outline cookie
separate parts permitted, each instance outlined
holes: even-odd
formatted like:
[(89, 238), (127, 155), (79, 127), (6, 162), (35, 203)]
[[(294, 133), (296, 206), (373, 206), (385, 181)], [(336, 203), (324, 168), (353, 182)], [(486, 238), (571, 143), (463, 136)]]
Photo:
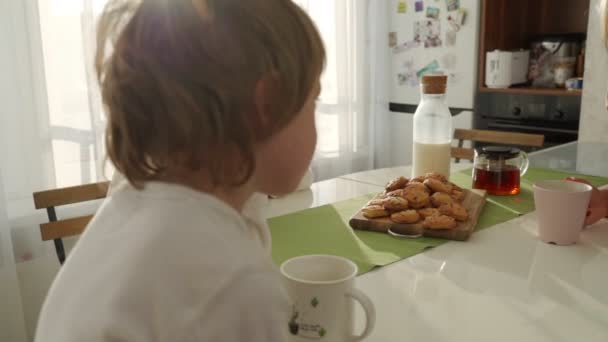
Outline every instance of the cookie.
[(468, 212), (466, 208), (461, 205), (457, 203), (452, 203), (450, 204), (445, 204), (440, 207), (439, 206), (439, 211), (444, 215), (446, 215), (454, 218), (459, 221), (466, 221), (468, 218)]
[(449, 194), (441, 192), (437, 192), (432, 195), (430, 199), (433, 206), (438, 207), (439, 207), (446, 204), (450, 204), (454, 202), (454, 200)]
[(367, 206), (383, 206), (384, 200), (387, 198), (375, 198), (367, 202)]
[(387, 183), (386, 187), (385, 185), (385, 190), (388, 192), (404, 188), (407, 184), (408, 183), (408, 179), (404, 177), (399, 177), (394, 179)]
[(429, 172), (431, 173), (426, 173), (424, 177), (426, 178), (424, 179), (435, 179), (445, 183), (448, 182), (448, 179), (444, 176), (441, 174), (434, 172)]
[(394, 213), (390, 216), (391, 220), (397, 223), (408, 224), (416, 223), (420, 220), (420, 216), (416, 210), (405, 210), (407, 211), (402, 211)]
[(426, 180), (425, 176), (417, 176), (419, 177), (412, 178), (410, 181), (410, 183), (413, 182), (419, 183), (423, 183), (424, 181), (425, 180)]
[(403, 192), (418, 191), (426, 191), (424, 192), (430, 193), (431, 191), (429, 188), (422, 183), (420, 182), (409, 182), (407, 186), (403, 189), (405, 191)]
[(399, 189), (397, 190), (396, 190), (386, 193), (386, 198), (391, 197), (401, 197), (405, 198), (404, 195), (404, 189)]
[(452, 185), (449, 183), (441, 181), (437, 179), (431, 178), (429, 178), (425, 180), (423, 184), (427, 186), (429, 188), (434, 192), (441, 192), (445, 193), (450, 194), (452, 190)]
[(385, 217), (389, 215), (389, 214), (382, 206), (374, 205), (369, 205), (371, 206), (367, 206), (362, 209), (362, 214), (367, 218), (376, 218)]
[(437, 216), (430, 216), (426, 217), (422, 224), (425, 229), (439, 230), (440, 229), (454, 229), (457, 225), (456, 221), (454, 218), (444, 215)]
[(401, 211), (409, 209), (409, 205), (407, 200), (401, 197), (390, 197), (386, 199), (384, 199), (382, 204), (384, 208), (388, 211), (394, 212)]
[(430, 202), (430, 197), (428, 193), (424, 191), (420, 190), (411, 190), (413, 191), (406, 192), (404, 197), (408, 200), (410, 208), (418, 209), (427, 206)]
[(450, 182), (447, 182), (452, 186), (453, 190), (462, 191), (463, 191), (463, 189), (454, 183)]
[(418, 212), (421, 217), (424, 218), (432, 216), (439, 216), (441, 215), (440, 211), (436, 208), (422, 208), (424, 209), (419, 209)]
[(455, 200), (455, 201), (460, 202), (464, 200), (465, 195), (464, 191), (455, 189), (453, 189), (450, 196)]

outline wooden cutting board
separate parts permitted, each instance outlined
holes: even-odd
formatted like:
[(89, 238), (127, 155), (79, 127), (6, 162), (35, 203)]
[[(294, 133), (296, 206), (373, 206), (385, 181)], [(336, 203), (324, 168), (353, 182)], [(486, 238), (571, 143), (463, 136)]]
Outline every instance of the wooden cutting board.
[(475, 189), (471, 190), (465, 189), (465, 196), (462, 203), (469, 212), (469, 219), (464, 222), (459, 222), (456, 228), (448, 230), (438, 230), (424, 229), (421, 223), (411, 224), (399, 224), (392, 221), (388, 218), (369, 219), (363, 216), (361, 210), (356, 213), (349, 221), (350, 226), (354, 229), (388, 233), (389, 228), (394, 232), (401, 234), (412, 235), (416, 235), (421, 233), (426, 237), (442, 238), (445, 239), (463, 241), (467, 240), (474, 231), (486, 200), (487, 194), (485, 190), (481, 190)]

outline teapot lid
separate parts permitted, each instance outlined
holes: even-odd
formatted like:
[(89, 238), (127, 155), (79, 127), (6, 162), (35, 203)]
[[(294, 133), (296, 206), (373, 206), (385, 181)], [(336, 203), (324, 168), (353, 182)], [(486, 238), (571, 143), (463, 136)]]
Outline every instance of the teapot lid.
[(482, 154), (487, 155), (487, 159), (508, 159), (517, 157), (521, 153), (520, 149), (512, 147), (504, 146), (486, 146), (482, 148)]

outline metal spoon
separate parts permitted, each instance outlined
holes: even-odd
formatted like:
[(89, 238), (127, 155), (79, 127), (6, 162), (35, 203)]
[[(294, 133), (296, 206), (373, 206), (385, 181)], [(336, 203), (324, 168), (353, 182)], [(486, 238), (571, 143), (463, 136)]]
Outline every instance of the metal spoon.
[(388, 234), (396, 238), (405, 239), (414, 239), (422, 237), (423, 235), (422, 233), (412, 234), (404, 234), (398, 233), (392, 230), (392, 227), (388, 229)]

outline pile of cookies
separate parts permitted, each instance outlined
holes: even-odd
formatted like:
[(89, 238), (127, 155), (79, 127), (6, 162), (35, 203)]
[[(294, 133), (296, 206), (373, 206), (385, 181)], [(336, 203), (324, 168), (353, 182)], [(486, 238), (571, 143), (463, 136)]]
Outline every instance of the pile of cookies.
[(463, 222), (469, 218), (468, 210), (461, 204), (466, 194), (463, 189), (450, 182), (442, 175), (435, 173), (429, 173), (424, 176), (409, 180), (404, 177), (399, 177), (389, 182), (385, 187), (385, 191), (369, 202), (362, 210), (362, 214), (369, 219), (389, 217), (392, 222), (403, 224), (413, 224), (422, 222), (423, 227), (427, 229), (454, 229), (457, 225), (457, 221)]

